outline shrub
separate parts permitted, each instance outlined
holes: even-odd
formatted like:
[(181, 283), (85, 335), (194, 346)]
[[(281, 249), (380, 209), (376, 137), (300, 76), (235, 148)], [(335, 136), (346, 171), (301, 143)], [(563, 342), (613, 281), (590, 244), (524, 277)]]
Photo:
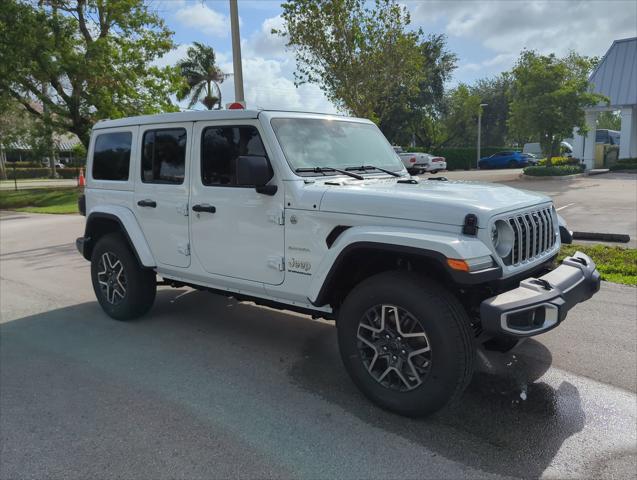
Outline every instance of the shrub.
[(17, 169), (22, 168), (45, 168), (48, 166), (41, 163), (42, 162), (32, 161), (18, 161), (16, 162), (7, 162), (7, 166), (9, 170), (13, 168), (15, 166)]
[[(554, 166), (567, 165), (580, 165), (580, 163), (579, 159), (567, 157), (552, 157), (552, 165)], [(546, 165), (546, 159), (543, 159), (539, 161), (538, 165), (542, 165), (540, 166)]]
[(51, 172), (49, 168), (44, 167), (34, 168), (16, 168), (15, 170), (10, 166), (7, 170), (7, 178), (11, 180), (15, 178), (20, 179), (49, 178)]
[(610, 166), (609, 169), (613, 171), (622, 170), (637, 170), (637, 158), (630, 158), (618, 160), (615, 164)]
[(60, 178), (67, 179), (73, 179), (78, 177), (79, 173), (79, 168), (72, 168), (74, 167), (68, 168), (69, 167), (61, 169), (56, 169), (56, 172)]
[(548, 167), (544, 166), (531, 166), (524, 168), (523, 173), (529, 176), (563, 176), (577, 174), (582, 172), (582, 167), (575, 165), (559, 165), (555, 166)]

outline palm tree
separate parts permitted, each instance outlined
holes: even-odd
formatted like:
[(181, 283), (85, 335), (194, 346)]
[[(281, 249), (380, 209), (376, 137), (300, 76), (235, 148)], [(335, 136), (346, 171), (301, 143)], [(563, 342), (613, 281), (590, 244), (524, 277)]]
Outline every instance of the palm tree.
[[(222, 104), (221, 95), (219, 84), (230, 75), (223, 73), (215, 63), (215, 54), (213, 48), (198, 42), (194, 42), (193, 46), (188, 48), (186, 58), (178, 62), (177, 66), (185, 80), (186, 84), (177, 94), (178, 100), (183, 100), (190, 96), (188, 108), (192, 108), (198, 101), (202, 102), (208, 110), (212, 110), (216, 104), (219, 110)], [(213, 84), (215, 89), (216, 96), (213, 92)]]

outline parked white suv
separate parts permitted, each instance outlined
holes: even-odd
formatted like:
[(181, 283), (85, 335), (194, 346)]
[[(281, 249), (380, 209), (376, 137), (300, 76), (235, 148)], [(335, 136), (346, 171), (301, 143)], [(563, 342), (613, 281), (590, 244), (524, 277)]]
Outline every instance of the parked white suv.
[(345, 367), (358, 387), (378, 405), (405, 415), (425, 415), (458, 398), (472, 377), (476, 348), (510, 348), (520, 339), (555, 328), (575, 304), (591, 297), (599, 288), (599, 275), (592, 260), (579, 252), (556, 268), (552, 263), (560, 247), (560, 233), (569, 240), (549, 197), (500, 185), (412, 179), (378, 128), (369, 120), (313, 114), (247, 110), (173, 113), (99, 122), (93, 130), (89, 147), (86, 190), (79, 207), (86, 216), (85, 235), (77, 240), (77, 248), (91, 263), (92, 282), (98, 301), (108, 316), (127, 321), (150, 311), (160, 276), (164, 285), (187, 286), (336, 321), (339, 345)]

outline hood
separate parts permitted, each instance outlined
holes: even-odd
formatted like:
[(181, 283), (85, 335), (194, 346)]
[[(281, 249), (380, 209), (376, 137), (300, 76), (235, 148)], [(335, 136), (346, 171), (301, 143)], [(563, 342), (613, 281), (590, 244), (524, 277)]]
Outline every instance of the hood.
[(463, 225), (465, 216), (470, 213), (478, 215), (479, 225), (484, 225), (486, 220), (494, 215), (552, 201), (549, 197), (533, 192), (516, 189), (503, 185), (477, 182), (424, 180), (415, 184), (399, 183), (394, 179), (367, 179), (363, 181), (344, 181), (338, 185), (328, 185), (320, 204), (320, 211), (336, 212), (424, 221), (452, 225)]

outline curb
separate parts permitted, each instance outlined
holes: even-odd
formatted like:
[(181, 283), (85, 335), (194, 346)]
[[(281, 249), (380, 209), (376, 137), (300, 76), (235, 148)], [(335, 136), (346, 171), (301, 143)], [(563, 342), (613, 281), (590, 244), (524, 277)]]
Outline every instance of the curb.
[(567, 175), (543, 176), (531, 176), (521, 173), (519, 177), (522, 180), (528, 180), (532, 181), (543, 180), (558, 180), (562, 181), (587, 176), (587, 173), (582, 173)]

